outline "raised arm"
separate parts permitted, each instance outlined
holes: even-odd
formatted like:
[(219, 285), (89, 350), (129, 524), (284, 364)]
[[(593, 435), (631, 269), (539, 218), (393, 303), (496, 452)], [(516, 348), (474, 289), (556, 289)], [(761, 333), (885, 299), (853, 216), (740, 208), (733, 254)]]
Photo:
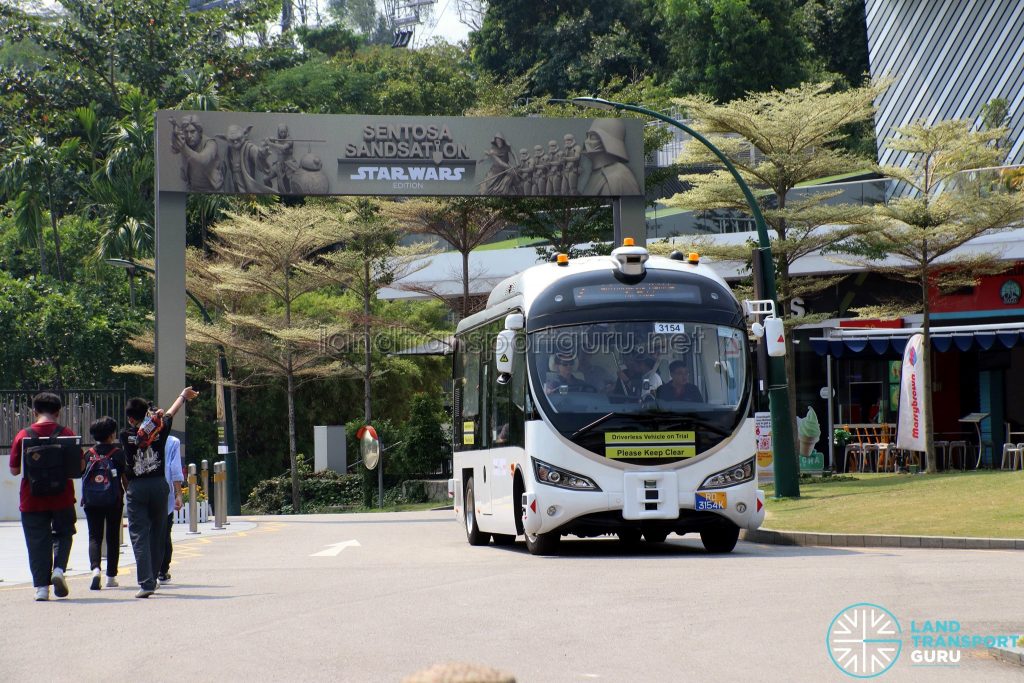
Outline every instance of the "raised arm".
[(178, 410), (188, 401), (198, 396), (198, 393), (190, 387), (186, 387), (172, 405), (165, 411), (164, 416), (170, 419), (174, 417)]

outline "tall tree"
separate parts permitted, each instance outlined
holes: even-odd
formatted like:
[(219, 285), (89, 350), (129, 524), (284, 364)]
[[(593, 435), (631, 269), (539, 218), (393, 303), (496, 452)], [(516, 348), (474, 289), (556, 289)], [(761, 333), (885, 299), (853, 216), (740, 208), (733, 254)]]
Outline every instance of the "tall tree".
[(853, 86), (862, 85), (868, 76), (869, 67), (867, 31), (864, 0), (807, 0), (803, 7), (807, 35), (821, 68)]
[[(722, 105), (704, 97), (687, 97), (676, 101), (694, 120), (696, 129), (705, 134), (731, 161), (748, 184), (771, 192), (761, 194), (765, 219), (775, 236), (771, 240), (781, 317), (788, 319), (792, 298), (823, 290), (835, 284), (835, 278), (795, 278), (790, 275), (793, 263), (845, 237), (853, 227), (837, 227), (855, 222), (866, 211), (863, 207), (829, 203), (839, 192), (813, 193), (792, 202), (789, 194), (800, 183), (871, 166), (872, 162), (839, 149), (847, 125), (870, 118), (873, 112), (872, 102), (884, 86), (873, 86), (831, 93), (832, 83), (819, 83), (786, 90), (756, 94)], [(680, 178), (693, 187), (665, 202), (689, 210), (716, 209), (748, 210), (748, 205), (738, 185), (707, 147), (694, 140), (687, 142), (680, 164), (718, 168), (710, 173), (689, 173)], [(710, 244), (702, 247), (707, 255), (719, 259), (746, 262), (750, 259), (750, 245), (718, 246)], [(792, 340), (787, 337), (786, 371), (789, 387), (796, 387)], [(790, 415), (795, 415), (795, 393), (790, 391)]]
[(661, 27), (659, 3), (652, 0), (608, 0), (598, 3), (581, 0), (537, 3), (531, 0), (492, 0), (488, 5), (481, 30), (470, 34), (470, 44), (475, 64), (500, 80), (522, 74), (530, 75), (530, 90), (520, 95), (563, 97), (572, 92), (593, 92), (617, 78), (634, 80), (657, 71), (667, 61), (662, 40), (657, 40)]
[(67, 208), (65, 195), (68, 188), (74, 184), (74, 173), (80, 153), (78, 138), (67, 138), (57, 146), (50, 145), (42, 136), (26, 133), (14, 139), (7, 153), (9, 161), (0, 168), (0, 186), (6, 195), (13, 198), (15, 221), (23, 244), (37, 246), (40, 257), (40, 268), (44, 275), (47, 271), (45, 240), (43, 224), (47, 217), (53, 234), (56, 272), (59, 279), (65, 279), (61, 255), (61, 240), (58, 225)]
[(719, 101), (729, 101), (751, 93), (795, 87), (809, 77), (806, 63), (811, 48), (804, 34), (800, 13), (794, 0), (666, 0), (665, 7), (667, 29), (664, 34), (670, 57), (671, 81), (677, 92), (707, 95)]
[[(929, 125), (922, 121), (897, 129), (896, 135), (887, 141), (888, 146), (907, 155), (903, 166), (883, 166), (880, 171), (897, 183), (897, 194), (887, 203), (877, 206), (867, 222), (867, 229), (847, 242), (845, 250), (864, 256), (858, 262), (867, 268), (916, 284), (921, 298), (912, 306), (923, 314), (922, 375), (924, 379), (923, 395), (931, 396), (930, 298), (935, 289), (947, 290), (976, 285), (980, 276), (1000, 272), (1010, 264), (1000, 261), (998, 253), (961, 252), (950, 258), (953, 252), (978, 237), (1024, 224), (1024, 191), (1006, 190), (997, 184), (979, 184), (968, 171), (1001, 163), (1006, 153), (995, 145), (1006, 133), (1005, 127), (974, 131), (972, 121), (948, 120)], [(928, 472), (935, 472), (933, 417), (930, 407), (925, 414)]]
[[(380, 289), (424, 266), (423, 257), (431, 253), (431, 249), (423, 244), (402, 246), (400, 241), (408, 233), (395, 218), (393, 213), (395, 204), (370, 198), (358, 198), (338, 202), (334, 214), (337, 223), (333, 229), (342, 248), (323, 257), (324, 276), (341, 285), (354, 294), (362, 302), (362, 315), (351, 321), (355, 330), (361, 333), (363, 358), (360, 370), (364, 387), (364, 421), (370, 425), (372, 418), (372, 382), (374, 378), (373, 357), (373, 332), (383, 327), (393, 327), (396, 322), (381, 319), (373, 314), (373, 304)], [(336, 355), (337, 361), (344, 363), (343, 355)], [(348, 367), (354, 367), (353, 362), (347, 362)]]
[[(435, 236), (450, 244), (461, 256), (461, 271), (462, 295), (457, 305), (452, 307), (463, 319), (471, 313), (469, 256), (472, 251), (487, 242), (508, 225), (508, 221), (495, 205), (479, 198), (474, 197), (402, 202), (395, 206), (396, 219), (404, 220), (412, 231)], [(450, 305), (450, 298), (442, 295), (442, 300)]]
[(252, 306), (243, 312), (228, 312), (212, 325), (189, 319), (189, 334), (195, 342), (221, 346), (234, 352), (237, 358), (259, 375), (284, 381), (287, 395), (289, 461), (291, 472), (293, 509), (301, 512), (295, 429), (295, 394), (298, 384), (333, 374), (335, 368), (323, 349), (324, 327), (297, 314), (296, 305), (298, 299), (330, 282), (325, 269), (316, 262), (318, 253), (338, 241), (330, 218), (323, 210), (303, 207), (290, 209), (262, 209), (253, 214), (233, 214), (214, 229), (218, 242), (213, 251), (219, 259), (209, 268), (218, 280), (217, 287), (226, 291), (247, 293), (252, 296)]

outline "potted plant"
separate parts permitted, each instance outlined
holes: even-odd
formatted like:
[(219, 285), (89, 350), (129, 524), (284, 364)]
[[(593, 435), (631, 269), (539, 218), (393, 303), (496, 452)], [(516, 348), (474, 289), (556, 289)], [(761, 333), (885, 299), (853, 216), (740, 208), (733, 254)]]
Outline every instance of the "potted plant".
[(836, 427), (833, 432), (833, 444), (839, 448), (843, 448), (852, 440), (852, 434), (844, 427)]

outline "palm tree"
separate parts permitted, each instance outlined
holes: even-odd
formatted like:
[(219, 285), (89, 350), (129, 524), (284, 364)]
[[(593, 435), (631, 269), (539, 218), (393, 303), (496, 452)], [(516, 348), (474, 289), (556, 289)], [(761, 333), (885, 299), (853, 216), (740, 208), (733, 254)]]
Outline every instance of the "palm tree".
[(5, 194), (13, 199), (14, 216), (20, 242), (27, 246), (35, 246), (39, 249), (41, 273), (48, 274), (44, 235), (44, 211), (48, 213), (55, 244), (55, 261), (57, 276), (60, 280), (64, 280), (61, 253), (61, 244), (58, 226), (60, 215), (60, 194), (70, 171), (76, 168), (79, 154), (80, 140), (74, 137), (65, 139), (58, 148), (51, 147), (43, 137), (26, 133), (15, 137), (9, 151), (9, 161), (0, 168), (0, 184)]

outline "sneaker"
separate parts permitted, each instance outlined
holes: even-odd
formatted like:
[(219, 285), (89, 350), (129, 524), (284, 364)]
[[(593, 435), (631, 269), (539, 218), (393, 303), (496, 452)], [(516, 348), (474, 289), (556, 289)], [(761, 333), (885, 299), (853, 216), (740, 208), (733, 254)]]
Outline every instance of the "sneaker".
[(47, 586), (36, 587), (35, 601), (49, 601), (49, 587)]
[(151, 589), (140, 588), (138, 592), (135, 595), (136, 598), (147, 598), (154, 594), (155, 590)]
[(100, 576), (100, 572), (99, 568), (95, 568), (92, 573), (92, 579), (90, 585), (90, 590), (100, 590), (101, 586)]
[(59, 568), (55, 568), (51, 576), (51, 582), (54, 587), (54, 593), (56, 597), (62, 598), (68, 596), (69, 592), (67, 581), (65, 579), (63, 570)]
[(109, 588), (118, 587), (119, 585), (116, 577), (112, 576), (107, 576), (106, 580), (105, 587)]
[(168, 573), (163, 573), (158, 575), (158, 581), (162, 584), (171, 582), (171, 575)]

